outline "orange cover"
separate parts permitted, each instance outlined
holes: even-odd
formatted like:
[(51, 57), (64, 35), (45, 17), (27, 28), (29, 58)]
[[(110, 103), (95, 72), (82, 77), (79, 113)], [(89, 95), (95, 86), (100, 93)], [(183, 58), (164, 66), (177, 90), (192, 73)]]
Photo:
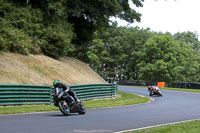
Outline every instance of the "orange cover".
[(157, 86), (158, 84), (158, 87), (165, 87), (165, 82), (158, 82)]

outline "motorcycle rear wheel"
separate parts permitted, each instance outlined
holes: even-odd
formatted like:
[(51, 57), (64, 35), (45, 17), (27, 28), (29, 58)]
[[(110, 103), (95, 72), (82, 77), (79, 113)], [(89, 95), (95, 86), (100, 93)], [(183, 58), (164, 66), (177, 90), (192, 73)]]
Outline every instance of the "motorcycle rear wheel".
[(66, 104), (64, 104), (64, 100), (60, 100), (58, 103), (59, 108), (63, 115), (67, 116), (70, 115), (70, 109), (68, 105)]

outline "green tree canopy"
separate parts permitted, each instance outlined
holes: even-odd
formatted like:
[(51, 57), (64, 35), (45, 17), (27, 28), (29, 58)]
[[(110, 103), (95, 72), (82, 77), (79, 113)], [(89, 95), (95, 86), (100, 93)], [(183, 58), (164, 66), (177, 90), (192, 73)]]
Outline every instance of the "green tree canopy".
[[(93, 35), (95, 31), (109, 26), (110, 17), (118, 17), (125, 20), (129, 22), (140, 21), (140, 14), (130, 7), (129, 2), (131, 2), (138, 7), (142, 7), (143, 0), (96, 0), (53, 0), (0, 0), (0, 9), (1, 33), (0, 40), (3, 44), (0, 48), (5, 50), (14, 51), (26, 54), (31, 53), (31, 49), (38, 48), (34, 50), (36, 54), (37, 53), (41, 52), (49, 56), (55, 57), (59, 55), (61, 56), (70, 54), (79, 57), (83, 60), (85, 59), (85, 54), (87, 51), (88, 44), (92, 41)], [(10, 36), (11, 43), (17, 43), (15, 45), (9, 44), (9, 47), (4, 46)], [(14, 35), (6, 29), (6, 25), (13, 30), (16, 34), (21, 33), (18, 35)], [(19, 37), (20, 38), (26, 38), (24, 42), (20, 41)], [(21, 50), (19, 49), (24, 47), (23, 46), (27, 49)]]
[(181, 32), (183, 33), (177, 32), (179, 33), (174, 34), (174, 38), (177, 40), (181, 40), (185, 42), (190, 44), (191, 45), (193, 49), (200, 50), (200, 43), (198, 39), (198, 35), (199, 34), (195, 33), (189, 31), (187, 32)]
[(199, 81), (199, 77), (196, 73), (200, 72), (199, 71), (199, 53), (193, 49), (192, 49), (191, 45), (187, 44), (187, 43), (182, 41), (176, 40), (169, 34), (156, 34), (147, 40), (144, 45), (144, 49), (141, 51), (140, 62), (138, 65), (140, 74), (139, 75), (139, 76), (141, 80), (158, 82), (159, 81), (164, 81), (170, 83), (178, 81)]
[(136, 56), (138, 51), (141, 51), (146, 40), (151, 36), (151, 32), (147, 29), (132, 28), (122, 27), (114, 27), (117, 25), (115, 24), (111, 27), (107, 29), (102, 32), (95, 32), (95, 37), (92, 42), (91, 45), (88, 50), (87, 54), (89, 59), (89, 63), (93, 65), (91, 66), (100, 74), (106, 77), (124, 79), (122, 78), (129, 79), (137, 79), (138, 77), (138, 68), (136, 67), (137, 63), (137, 59), (138, 57)]

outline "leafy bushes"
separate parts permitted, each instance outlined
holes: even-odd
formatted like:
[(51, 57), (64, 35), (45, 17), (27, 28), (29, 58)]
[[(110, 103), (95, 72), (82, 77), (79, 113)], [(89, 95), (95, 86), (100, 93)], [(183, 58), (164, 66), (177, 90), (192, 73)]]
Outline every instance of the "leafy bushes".
[(74, 35), (72, 25), (64, 21), (52, 20), (45, 16), (41, 9), (34, 8), (29, 5), (21, 5), (11, 2), (6, 1), (8, 0), (0, 0), (0, 51), (7, 51), (19, 53), (27, 55), (31, 53), (36, 54), (43, 53), (48, 56), (55, 57), (66, 55), (71, 53), (74, 49), (72, 45), (71, 46), (71, 41)]
[(43, 53), (44, 53), (49, 56), (54, 57), (63, 56), (72, 53), (74, 50), (74, 48), (72, 44), (71, 45), (71, 40), (73, 36), (72, 27), (71, 25), (67, 24), (65, 23), (67, 22), (61, 21), (63, 22), (59, 22), (50, 24), (45, 28), (43, 33), (44, 33), (42, 38), (46, 41), (41, 45), (43, 46), (42, 49)]
[(198, 73), (200, 65), (199, 64), (199, 59), (200, 55), (198, 54), (196, 50), (192, 49), (191, 45), (179, 40), (175, 40), (172, 35), (168, 34), (160, 34), (158, 35), (156, 34), (150, 38), (145, 42), (144, 47), (140, 52), (144, 55), (140, 57), (139, 62), (137, 66), (141, 69), (138, 70), (140, 71), (139, 78), (144, 80), (147, 81), (164, 81), (170, 83), (180, 81), (197, 81), (199, 80), (198, 76), (199, 75), (194, 73)]
[(32, 43), (32, 39), (30, 37), (20, 30), (15, 28), (5, 27), (7, 28), (2, 28), (1, 31), (3, 38), (2, 36), (2, 41), (5, 43), (2, 43), (3, 50), (6, 51), (15, 52), (23, 54), (27, 54), (26, 55), (30, 53), (30, 52), (35, 53), (39, 53), (40, 50), (37, 49), (39, 49), (37, 45), (34, 49), (34, 45)]

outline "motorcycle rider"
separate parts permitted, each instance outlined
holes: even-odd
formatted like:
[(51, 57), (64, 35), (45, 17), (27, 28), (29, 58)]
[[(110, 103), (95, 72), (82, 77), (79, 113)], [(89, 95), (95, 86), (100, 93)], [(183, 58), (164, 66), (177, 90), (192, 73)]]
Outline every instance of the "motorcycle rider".
[(75, 94), (75, 92), (74, 92), (70, 89), (70, 85), (69, 87), (68, 85), (63, 83), (59, 80), (54, 80), (53, 82), (54, 90), (56, 87), (63, 88), (64, 91), (67, 91), (68, 94), (72, 96), (75, 100), (76, 102), (80, 102), (80, 101)]
[(153, 85), (155, 86), (148, 86), (148, 90), (150, 93), (150, 95), (153, 95), (154, 91), (158, 90), (159, 88), (158, 89), (157, 85)]

